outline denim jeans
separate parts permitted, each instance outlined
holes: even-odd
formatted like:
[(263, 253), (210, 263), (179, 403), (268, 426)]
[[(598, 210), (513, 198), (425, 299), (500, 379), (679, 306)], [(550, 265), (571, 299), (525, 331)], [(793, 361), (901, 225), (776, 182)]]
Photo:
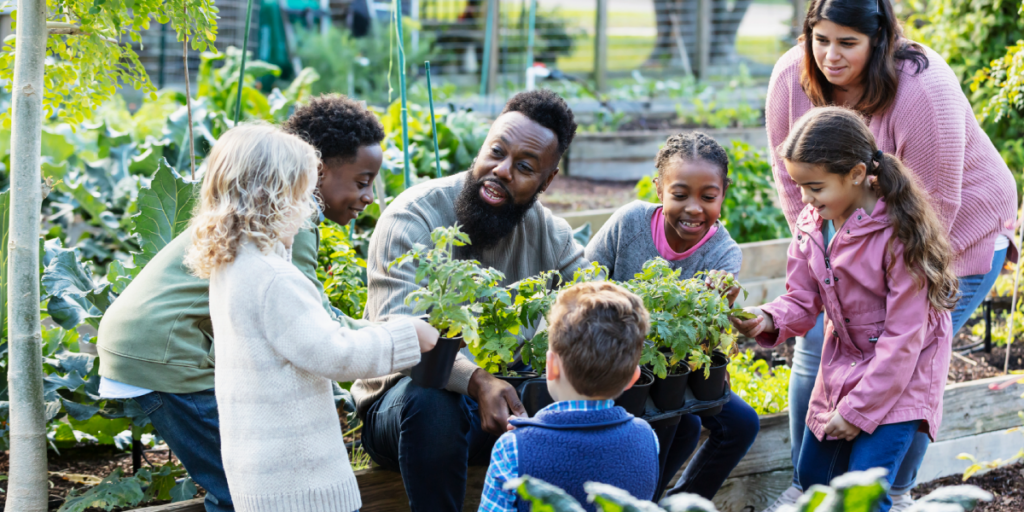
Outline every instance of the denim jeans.
[[(853, 441), (820, 441), (805, 427), (804, 437), (798, 470), (800, 483), (805, 490), (813, 485), (828, 485), (832, 479), (849, 471), (861, 471), (882, 466), (888, 472), (886, 477), (891, 487), (896, 476), (896, 472), (913, 440), (921, 421), (921, 419), (907, 422), (879, 425), (872, 435), (862, 431)], [(884, 493), (878, 512), (888, 512), (892, 505), (892, 500), (888, 493)]]
[[(810, 397), (820, 364), (823, 339), (823, 315), (819, 315), (815, 326), (803, 338), (797, 336), (790, 382), (790, 425), (792, 445), (792, 458), (794, 469), (798, 467), (806, 416)], [(961, 298), (952, 314), (952, 330), (954, 334), (960, 330), (984, 299), (994, 284), (1005, 262), (1006, 249), (994, 252), (991, 270), (986, 274), (966, 276), (959, 279)], [(897, 495), (906, 493), (916, 485), (917, 475), (930, 442), (927, 433), (917, 433), (901, 465), (889, 493)], [(799, 486), (798, 478), (794, 471), (794, 485)]]
[(442, 389), (422, 388), (412, 383), (411, 378), (405, 377), (368, 409), (363, 429), (362, 442), (366, 453), (377, 463), (387, 469), (400, 471), (412, 512), (435, 511), (461, 512), (465, 498), (468, 465), (485, 465), (489, 463), (491, 449), (497, 438), (483, 431), (477, 404), (471, 398)]
[(669, 450), (657, 496), (697, 447), (702, 426), (709, 430), (709, 437), (696, 453), (676, 485), (665, 494), (691, 493), (712, 499), (731, 472), (752, 446), (760, 427), (758, 413), (734, 393), (717, 416), (701, 417), (694, 415), (683, 415)]
[(155, 392), (133, 398), (148, 415), (156, 430), (179, 459), (195, 482), (206, 490), (205, 506), (206, 512), (229, 512), (234, 510), (222, 461), (218, 411), (214, 391), (210, 389), (196, 393), (178, 394)]

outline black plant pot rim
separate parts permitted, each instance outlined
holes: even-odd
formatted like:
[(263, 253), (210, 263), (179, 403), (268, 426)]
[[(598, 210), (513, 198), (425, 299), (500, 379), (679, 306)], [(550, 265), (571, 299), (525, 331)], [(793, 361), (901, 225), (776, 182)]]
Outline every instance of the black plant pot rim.
[[(645, 369), (643, 369), (640, 376), (636, 382), (630, 388), (649, 386), (653, 384), (656, 377), (653, 373), (650, 372)], [(644, 383), (645, 377), (648, 382)]]
[(545, 374), (540, 374), (534, 371), (516, 371), (517, 375), (509, 375), (491, 374), (500, 379), (532, 379), (540, 377)]

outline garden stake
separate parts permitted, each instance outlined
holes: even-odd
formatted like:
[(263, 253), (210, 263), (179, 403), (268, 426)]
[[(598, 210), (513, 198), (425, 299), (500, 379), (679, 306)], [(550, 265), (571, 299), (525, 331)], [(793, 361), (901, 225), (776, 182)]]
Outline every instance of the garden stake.
[(397, 35), (399, 50), (399, 67), (401, 110), (402, 136), (403, 144), (404, 187), (407, 188), (411, 185), (410, 170), (407, 100), (406, 89), (406, 69), (404, 49), (404, 39), (402, 25), (402, 9), (400, 0), (394, 1), (395, 9), (395, 15)]
[(428, 93), (428, 98), (432, 131), (433, 137), (436, 174), (437, 179), (442, 177), (442, 173), (439, 160), (439, 149), (434, 111), (434, 107), (432, 93), (430, 66), (429, 61), (426, 61), (425, 64)]
[[(184, 34), (183, 51), (184, 71), (187, 114), (189, 125), (188, 129), (191, 170), (191, 180), (195, 182), (194, 136), (189, 86), (188, 53), (188, 34), (187, 29)], [(187, 1), (183, 6), (185, 16), (187, 19)]]
[(253, 0), (248, 0), (245, 23), (245, 29), (243, 37), (243, 44), (241, 61), (238, 84), (236, 111), (234, 117), (234, 122), (236, 126), (240, 118), (241, 107), (242, 103), (242, 92), (248, 44), (251, 20), (251, 16), (253, 4)]
[(530, 0), (529, 22), (528, 26), (526, 55), (527, 73), (534, 66), (534, 42), (536, 19), (537, 0)]
[[(1008, 325), (1009, 329), (1007, 337), (1006, 354), (1004, 365), (1004, 373), (1009, 374), (1008, 369), (1011, 349), (1014, 338), (1014, 321), (1020, 276), (1020, 269), (1021, 263), (1018, 263), (1015, 269), (1014, 284)], [(1018, 238), (1018, 247), (1020, 247), (1024, 237), (1024, 226), (1021, 226), (1021, 211), (1019, 209), (1017, 219), (1018, 226), (1014, 229), (1020, 229), (1020, 234)]]
[(492, 0), (487, 2), (487, 11), (486, 15), (484, 48), (483, 61), (480, 90), (480, 97), (486, 97), (488, 90), (488, 82), (490, 67), (491, 43), (493, 28), (493, 14), (491, 10), (496, 2)]
[(349, 230), (348, 231), (348, 238), (350, 245), (352, 245), (353, 239), (353, 235), (356, 223), (356, 219), (352, 219), (348, 225)]

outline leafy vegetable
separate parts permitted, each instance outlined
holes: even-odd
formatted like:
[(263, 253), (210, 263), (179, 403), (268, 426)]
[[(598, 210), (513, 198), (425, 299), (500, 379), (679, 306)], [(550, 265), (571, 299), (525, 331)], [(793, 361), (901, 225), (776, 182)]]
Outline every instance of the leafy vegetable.
[(754, 359), (754, 352), (748, 349), (733, 356), (728, 367), (728, 371), (732, 390), (747, 403), (760, 415), (779, 413), (788, 407), (790, 368), (784, 365), (769, 368), (768, 363), (762, 359)]
[(388, 269), (408, 261), (415, 261), (418, 265), (415, 275), (415, 282), (426, 282), (426, 287), (417, 290), (406, 297), (406, 304), (413, 304), (415, 313), (428, 312), (430, 324), (441, 331), (442, 336), (450, 338), (462, 335), (469, 345), (479, 344), (477, 316), (481, 307), (476, 301), (494, 294), (497, 285), (505, 277), (502, 273), (492, 269), (482, 269), (478, 261), (456, 259), (453, 255), (454, 248), (471, 244), (469, 237), (456, 226), (440, 227), (431, 232), (432, 249), (417, 243), (409, 252), (400, 256), (388, 265)]

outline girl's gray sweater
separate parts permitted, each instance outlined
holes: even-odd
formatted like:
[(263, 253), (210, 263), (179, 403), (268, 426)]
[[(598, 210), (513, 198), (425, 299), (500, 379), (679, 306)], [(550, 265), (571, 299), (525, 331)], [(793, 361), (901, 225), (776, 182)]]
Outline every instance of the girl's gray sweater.
[[(651, 227), (652, 217), (660, 205), (643, 201), (634, 201), (616, 211), (592, 239), (585, 249), (586, 260), (599, 262), (608, 267), (611, 278), (616, 281), (628, 281), (642, 270), (644, 263), (660, 255), (654, 243)], [(720, 222), (716, 222), (718, 229), (714, 235), (691, 255), (683, 260), (669, 262), (673, 269), (682, 269), (681, 277), (686, 279), (701, 271), (722, 270), (735, 275), (739, 273), (742, 261), (742, 251)]]

